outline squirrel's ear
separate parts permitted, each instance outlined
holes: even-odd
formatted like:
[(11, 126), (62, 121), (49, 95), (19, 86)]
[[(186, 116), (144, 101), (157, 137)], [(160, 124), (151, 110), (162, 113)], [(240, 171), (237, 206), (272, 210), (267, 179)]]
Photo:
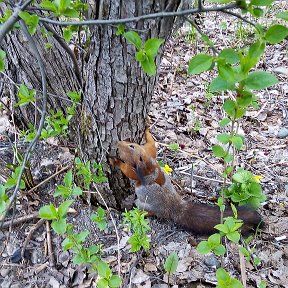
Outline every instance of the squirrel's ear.
[(143, 145), (143, 148), (148, 155), (153, 158), (156, 159), (157, 154), (156, 145), (155, 147), (155, 142), (151, 134), (150, 133), (149, 129), (147, 128), (145, 132), (146, 142), (147, 143)]

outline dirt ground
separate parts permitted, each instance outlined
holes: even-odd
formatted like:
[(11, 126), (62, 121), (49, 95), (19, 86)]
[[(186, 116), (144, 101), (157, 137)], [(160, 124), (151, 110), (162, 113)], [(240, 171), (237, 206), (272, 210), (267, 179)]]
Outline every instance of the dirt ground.
[[(212, 155), (211, 146), (217, 142), (216, 136), (221, 130), (218, 123), (223, 116), (221, 107), (227, 95), (206, 93), (208, 84), (215, 76), (215, 71), (206, 72), (196, 76), (187, 76), (187, 62), (197, 53), (209, 51), (206, 45), (189, 25), (185, 24), (182, 28), (175, 32), (165, 48), (165, 54), (161, 63), (159, 79), (151, 105), (150, 118), (152, 124), (151, 131), (158, 144), (158, 158), (173, 169), (172, 178), (180, 194), (185, 198), (207, 203), (214, 203), (222, 182), (220, 174), (224, 166)], [(257, 287), (262, 280), (267, 281), (267, 287), (288, 287), (288, 197), (288, 96), (288, 61), (287, 40), (280, 44), (268, 46), (258, 68), (274, 73), (279, 80), (279, 84), (257, 92), (260, 110), (249, 110), (238, 131), (245, 136), (245, 147), (238, 157), (237, 164), (250, 170), (253, 174), (262, 176), (261, 183), (267, 199), (259, 210), (266, 224), (264, 230), (250, 243), (251, 247), (256, 249), (255, 253), (262, 261), (260, 266), (256, 268), (250, 263), (246, 263), (247, 287)], [(141, 253), (130, 253), (131, 246), (127, 242), (130, 234), (122, 221), (122, 216), (116, 211), (110, 212), (117, 225), (120, 243), (118, 245), (112, 220), (108, 217), (108, 227), (103, 233), (90, 221), (91, 210), (80, 198), (74, 206), (75, 213), (69, 214), (69, 220), (76, 225), (78, 230), (90, 229), (89, 243), (102, 243), (104, 248), (103, 257), (116, 272), (119, 258), (124, 287), (167, 287), (168, 276), (164, 269), (164, 261), (171, 252), (175, 251), (179, 258), (179, 264), (175, 273), (169, 277), (172, 287), (214, 287), (216, 283), (215, 272), (220, 265), (220, 259), (212, 255), (201, 256), (196, 250), (197, 243), (206, 238), (186, 232), (170, 222), (149, 218), (151, 228), (151, 249)], [(75, 266), (71, 260), (74, 252), (63, 251), (61, 246), (62, 238), (52, 233), (54, 262), (47, 256), (47, 225), (42, 225), (33, 234), (27, 247), (26, 262), (19, 261), (19, 255), (29, 231), (39, 219), (34, 219), (13, 227), (9, 234), (7, 229), (0, 231), (0, 287), (90, 287), (98, 275), (88, 273), (88, 269), (85, 265)], [(215, 14), (210, 14), (198, 20), (200, 28), (210, 36), (218, 50), (227, 47), (241, 47), (247, 42), (251, 41), (245, 25), (231, 17)], [(73, 161), (73, 157), (68, 148), (43, 142), (38, 144), (32, 160), (33, 176), (40, 181), (50, 176)], [(32, 215), (42, 205), (51, 202), (55, 184), (61, 181), (63, 174), (54, 178), (35, 192), (22, 195), (16, 203), (16, 218), (22, 215)], [(224, 258), (225, 269), (240, 280), (240, 262), (237, 246), (226, 243), (228, 251)], [(0, 181), (8, 174), (3, 165), (10, 162), (13, 152), (9, 145), (3, 141), (0, 145), (1, 176)], [(271, 15), (280, 9), (287, 10), (288, 4), (285, 0), (277, 2), (271, 10)], [(2, 113), (0, 121), (0, 133), (8, 124), (6, 115)], [(167, 146), (172, 143), (179, 143), (181, 150), (173, 152)], [(190, 171), (193, 163), (193, 175)]]

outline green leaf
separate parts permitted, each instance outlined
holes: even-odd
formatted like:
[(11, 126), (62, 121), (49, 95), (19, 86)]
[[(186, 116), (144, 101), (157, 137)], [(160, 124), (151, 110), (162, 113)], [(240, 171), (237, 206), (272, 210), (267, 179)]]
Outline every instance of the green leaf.
[(109, 280), (109, 287), (114, 288), (120, 287), (121, 283), (122, 283), (122, 279), (117, 275), (112, 275), (110, 279)]
[(214, 253), (218, 256), (220, 256), (224, 255), (226, 251), (225, 247), (221, 244), (220, 244), (213, 249)]
[(82, 189), (80, 187), (76, 186), (77, 187), (73, 188), (72, 195), (74, 196), (78, 196), (82, 195)]
[(250, 10), (250, 12), (253, 16), (257, 17), (261, 17), (265, 14), (264, 13), (263, 9), (259, 8), (254, 8)]
[(240, 233), (236, 231), (232, 232), (231, 232), (226, 235), (229, 240), (235, 243), (239, 243), (240, 237)]
[[(257, 63), (259, 58), (263, 55), (265, 48), (265, 42), (261, 41), (256, 41), (258, 42), (253, 43), (249, 48), (248, 54), (251, 62), (253, 63), (252, 67)], [(254, 61), (251, 61), (252, 60)]]
[(211, 247), (207, 241), (202, 241), (198, 244), (197, 249), (197, 250), (200, 254), (204, 255), (207, 254), (212, 251)]
[(225, 100), (223, 107), (224, 111), (231, 117), (234, 117), (235, 116), (235, 112), (236, 106), (235, 101), (231, 100), (227, 99), (229, 100)]
[[(224, 160), (227, 164), (228, 163), (232, 161), (234, 160), (232, 159), (234, 159), (232, 154), (228, 153), (227, 153), (224, 158)], [(229, 172), (229, 169), (227, 169), (224, 171), (228, 174), (231, 174), (227, 172)]]
[(62, 235), (66, 232), (67, 227), (66, 218), (62, 218), (58, 220), (54, 220), (51, 224), (51, 226), (56, 233)]
[(231, 141), (234, 147), (238, 150), (240, 150), (242, 148), (243, 144), (243, 142), (242, 137), (238, 136), (233, 136), (231, 139)]
[(213, 61), (213, 57), (209, 55), (205, 54), (198, 54), (190, 60), (188, 67), (188, 73), (191, 74), (198, 74), (205, 71), (210, 69), (212, 65)]
[(253, 93), (246, 91), (244, 91), (240, 97), (238, 97), (237, 96), (236, 101), (239, 107), (245, 108), (249, 106), (252, 103), (253, 97), (254, 96)]
[(168, 148), (173, 151), (179, 151), (180, 147), (178, 143), (172, 143), (168, 145)]
[(210, 245), (211, 246), (218, 246), (216, 245), (220, 244), (220, 240), (221, 240), (220, 234), (216, 233), (214, 235), (213, 233), (210, 237), (209, 235), (208, 242)]
[(27, 87), (25, 86), (27, 85), (21, 84), (19, 89), (18, 92), (19, 97), (24, 98), (24, 97), (27, 98), (29, 97), (29, 91)]
[(56, 7), (55, 3), (53, 3), (49, 1), (42, 1), (39, 5), (40, 7), (50, 10), (55, 13), (57, 11), (57, 7)]
[(281, 42), (284, 39), (288, 36), (288, 28), (282, 25), (277, 24), (272, 26), (266, 31), (265, 38), (269, 43), (274, 44)]
[(99, 279), (97, 282), (97, 288), (108, 288), (109, 286), (109, 282), (105, 279)]
[(74, 242), (68, 238), (66, 238), (62, 243), (62, 248), (65, 250), (71, 249), (74, 245)]
[(177, 256), (176, 252), (172, 252), (167, 258), (164, 265), (165, 271), (169, 273), (174, 273), (176, 271), (179, 261), (178, 254)]
[(223, 224), (218, 224), (214, 226), (214, 228), (226, 234), (229, 233), (229, 230), (227, 226)]
[(57, 211), (53, 204), (49, 204), (51, 205), (46, 205), (40, 208), (39, 213), (39, 217), (43, 219), (50, 220), (57, 219)]
[(213, 154), (217, 157), (221, 158), (225, 156), (226, 154), (226, 152), (221, 146), (217, 145), (213, 145), (212, 148)]
[(140, 50), (142, 47), (142, 40), (139, 35), (139, 34), (133, 31), (127, 31), (129, 32), (125, 32), (123, 35), (127, 40), (137, 48), (137, 50)]
[(284, 20), (288, 21), (288, 11), (283, 11), (279, 13), (275, 16), (278, 18), (280, 18)]
[(251, 5), (260, 6), (268, 6), (272, 4), (274, 0), (251, 0)]
[(63, 13), (64, 16), (74, 18), (79, 18), (79, 14), (75, 9), (71, 8), (67, 8)]
[(233, 69), (230, 67), (232, 66), (230, 66), (226, 64), (227, 65), (218, 65), (218, 69), (220, 77), (225, 81), (232, 83), (235, 83), (235, 77)]
[(216, 276), (218, 283), (217, 287), (220, 288), (243, 288), (243, 286), (239, 280), (233, 278), (222, 268), (218, 268), (216, 272)]
[(2, 73), (5, 69), (5, 62), (6, 54), (1, 48), (0, 51), (0, 70)]
[(225, 91), (230, 90), (234, 90), (234, 84), (229, 82), (225, 80), (219, 76), (214, 79), (213, 80), (209, 86), (209, 91), (214, 92)]
[(231, 121), (229, 118), (224, 118), (219, 122), (219, 126), (222, 128), (223, 128), (228, 125)]
[(39, 20), (39, 16), (35, 15), (31, 15), (27, 12), (23, 12), (23, 11), (19, 13), (19, 17), (26, 23), (28, 32), (32, 35), (35, 34)]
[(226, 48), (221, 51), (218, 57), (218, 58), (222, 58), (225, 59), (226, 63), (231, 64), (235, 64), (239, 62), (240, 60), (239, 56), (237, 52), (231, 48)]
[(256, 90), (264, 89), (265, 88), (276, 84), (279, 82), (277, 78), (275, 76), (268, 72), (261, 71), (258, 71), (254, 72), (250, 72), (248, 76), (244, 83), (248, 88)]
[[(81, 100), (81, 94), (74, 91), (71, 91), (67, 93), (67, 95), (72, 101), (73, 99), (73, 102), (79, 103)], [(75, 162), (77, 165), (76, 161), (75, 159)], [(80, 160), (79, 157), (78, 159)]]
[(105, 216), (105, 211), (102, 207), (98, 207), (97, 212), (97, 213), (100, 218), (104, 218)]
[(145, 60), (140, 62), (141, 64), (141, 66), (145, 73), (146, 73), (150, 76), (152, 76), (156, 75), (156, 66), (154, 61), (151, 57), (146, 55), (146, 56)]
[(232, 177), (233, 180), (238, 183), (245, 183), (249, 181), (250, 181), (253, 176), (253, 175), (250, 171), (239, 169)]
[(72, 37), (73, 32), (72, 31), (70, 26), (68, 27), (63, 29), (63, 36), (65, 40), (66, 43), (69, 43)]
[(64, 179), (64, 183), (66, 187), (71, 187), (72, 185), (73, 179), (72, 170), (70, 169), (65, 175)]
[(136, 51), (135, 58), (138, 62), (140, 62), (145, 61), (146, 57), (146, 54), (145, 53), (142, 49), (140, 50), (137, 52)]
[(119, 24), (117, 27), (116, 36), (120, 36), (120, 35), (124, 34), (125, 30), (125, 26), (123, 24)]
[(144, 49), (147, 55), (153, 58), (157, 56), (158, 50), (164, 41), (163, 39), (153, 38), (151, 38), (146, 41), (144, 45)]
[(60, 218), (65, 217), (68, 211), (69, 207), (74, 201), (75, 200), (67, 200), (63, 202), (58, 208), (58, 214)]
[(79, 233), (75, 235), (75, 240), (76, 240), (78, 244), (83, 243), (87, 237), (90, 233), (88, 230), (83, 230), (85, 231), (82, 231)]
[(110, 277), (112, 273), (110, 268), (109, 267), (107, 263), (102, 260), (101, 259), (98, 263), (97, 268), (98, 273), (100, 277), (104, 278), (108, 278)]
[(226, 144), (229, 143), (230, 137), (227, 133), (223, 133), (218, 135), (217, 136), (218, 141), (222, 143), (222, 144)]

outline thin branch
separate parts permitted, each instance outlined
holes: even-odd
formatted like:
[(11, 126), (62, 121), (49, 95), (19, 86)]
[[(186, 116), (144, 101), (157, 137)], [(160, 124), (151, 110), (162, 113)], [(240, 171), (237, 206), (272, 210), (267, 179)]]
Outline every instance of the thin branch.
[(223, 12), (230, 9), (238, 8), (238, 4), (228, 4), (230, 5), (222, 6), (211, 7), (203, 8), (205, 7), (185, 10), (172, 12), (165, 12), (165, 11), (138, 16), (129, 18), (115, 19), (101, 19), (81, 21), (70, 21), (64, 22), (41, 17), (39, 17), (39, 21), (48, 23), (60, 26), (71, 26), (69, 25), (78, 26), (88, 25), (86, 26), (101, 25), (122, 24), (141, 21), (142, 20), (147, 20), (149, 19), (170, 17), (181, 16), (198, 13), (210, 12), (215, 11), (221, 11)]
[(74, 69), (74, 71), (80, 86), (82, 86), (82, 82), (81, 73), (78, 64), (78, 62), (74, 53), (64, 40), (59, 36), (55, 30), (46, 23), (43, 23), (45, 29), (53, 34), (53, 36), (60, 45), (67, 53), (70, 57), (73, 63)]
[(23, 11), (33, 0), (28, 0), (21, 6), (16, 7), (13, 13), (9, 18), (7, 21), (6, 20), (2, 26), (1, 24), (0, 35), (0, 46), (2, 41), (6, 35), (12, 27), (19, 19), (19, 13)]
[(240, 15), (236, 13), (230, 11), (224, 10), (220, 11), (220, 12), (231, 15), (238, 18), (247, 23), (251, 25), (256, 28), (257, 28), (256, 25), (256, 24)]
[[(21, 167), (15, 188), (11, 197), (8, 205), (3, 215), (3, 219), (0, 225), (0, 229), (2, 228), (4, 220), (8, 212), (16, 198), (17, 194), (19, 190), (21, 180), (28, 161), (30, 157), (31, 153), (39, 139), (41, 135), (41, 131), (44, 125), (45, 118), (47, 107), (47, 86), (46, 73), (44, 65), (40, 54), (33, 39), (29, 33), (27, 29), (26, 25), (23, 20), (20, 20), (21, 29), (28, 40), (30, 47), (38, 62), (40, 70), (42, 81), (43, 100), (42, 109), (42, 113), (39, 124), (37, 132), (34, 138), (30, 144), (24, 156), (23, 163)], [(28, 1), (25, 3), (29, 2), (28, 4), (32, 1)]]
[[(207, 35), (200, 29), (200, 28), (196, 23), (194, 19), (191, 19), (186, 16), (184, 16), (184, 19), (190, 23), (197, 31), (202, 37), (205, 36)], [(213, 46), (209, 46), (211, 45), (208, 46), (212, 49), (214, 55), (217, 55), (218, 53), (217, 49), (214, 47), (214, 43), (213, 42)]]

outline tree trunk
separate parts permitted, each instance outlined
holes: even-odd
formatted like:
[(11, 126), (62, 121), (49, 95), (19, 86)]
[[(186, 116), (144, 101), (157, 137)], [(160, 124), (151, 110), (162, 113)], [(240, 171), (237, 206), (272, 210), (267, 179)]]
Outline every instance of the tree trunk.
[[(72, 138), (80, 138), (80, 154), (84, 160), (94, 160), (105, 164), (105, 170), (108, 174), (109, 182), (101, 191), (104, 199), (110, 206), (121, 209), (132, 206), (134, 197), (128, 179), (122, 177), (120, 171), (116, 170), (111, 171), (107, 162), (107, 156), (115, 153), (117, 140), (129, 139), (137, 142), (142, 138), (146, 119), (155, 83), (156, 77), (147, 77), (135, 59), (135, 48), (122, 37), (116, 35), (117, 27), (103, 25), (91, 28), (91, 42), (88, 51), (79, 66), (82, 67), (83, 99), (79, 118), (74, 123), (74, 130), (78, 130), (81, 136)], [(45, 62), (49, 84), (48, 91), (53, 94), (62, 96), (72, 90), (78, 90), (78, 78), (75, 74), (75, 67), (65, 51), (63, 56), (63, 49), (56, 40), (49, 38), (53, 46), (50, 50), (45, 49), (45, 40), (39, 32), (34, 38)], [(89, 3), (91, 8), (89, 18), (100, 19), (114, 19), (125, 18), (163, 11), (176, 11), (179, 7), (181, 0), (171, 0), (161, 1), (153, 0), (127, 1), (107, 0), (100, 1), (90, 0)], [(8, 65), (6, 71), (13, 80), (18, 83), (24, 82), (28, 86), (41, 90), (41, 84), (39, 72), (34, 58), (28, 50), (21, 33), (11, 32), (5, 43), (4, 49), (7, 53)], [(153, 37), (167, 39), (171, 32), (174, 21), (172, 18), (157, 18), (126, 25), (128, 30), (137, 29), (143, 41)], [(65, 104), (57, 98), (50, 98), (50, 106), (64, 110)], [(25, 121), (34, 117), (34, 112), (25, 109)], [(155, 64), (159, 64), (163, 53), (163, 48), (161, 48)], [(18, 92), (13, 88), (14, 95)], [(96, 196), (96, 201), (100, 200)]]

